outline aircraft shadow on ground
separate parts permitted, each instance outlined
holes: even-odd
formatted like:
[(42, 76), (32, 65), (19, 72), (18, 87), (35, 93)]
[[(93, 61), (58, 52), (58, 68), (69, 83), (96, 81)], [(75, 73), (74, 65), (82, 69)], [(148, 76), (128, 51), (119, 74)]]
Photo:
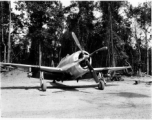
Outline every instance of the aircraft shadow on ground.
[[(59, 83), (57, 83), (49, 82), (50, 86), (48, 85), (47, 84), (47, 89), (57, 89), (55, 88), (60, 89), (67, 91), (79, 91), (75, 88), (93, 88), (98, 89), (97, 86), (97, 84), (87, 85), (67, 85)], [(36, 89), (41, 91), (41, 90), (40, 86), (10, 86), (6, 87), (1, 87), (2, 90), (9, 89), (26, 89), (24, 90)], [(119, 86), (116, 84), (106, 84), (106, 87), (111, 86)]]
[[(56, 89), (56, 88), (64, 90), (73, 91), (79, 91), (75, 88), (91, 88), (96, 87), (98, 86), (94, 84), (92, 85), (66, 85), (58, 83), (54, 83), (50, 82), (50, 86), (48, 85), (47, 84), (47, 89)], [(41, 86), (7, 86), (5, 87), (1, 87), (2, 90), (9, 89), (23, 89), (27, 90), (32, 89), (36, 89), (41, 90), (40, 87)]]
[(118, 93), (108, 93), (111, 94), (123, 97), (132, 98), (138, 98), (149, 97), (151, 97), (143, 94), (141, 94), (130, 92), (120, 92)]
[(2, 90), (5, 89), (3, 90), (8, 89), (26, 89), (24, 90), (33, 89), (38, 89), (40, 87), (36, 86), (28, 86), (30, 87), (26, 86), (10, 86), (8, 87), (1, 87)]
[(108, 87), (113, 86), (120, 86), (117, 84), (111, 84), (107, 83), (106, 86), (106, 87), (110, 86)]
[[(30, 87), (26, 86), (12, 86), (8, 87), (1, 87), (1, 90), (8, 90), (15, 89), (13, 90), (22, 89), (27, 90), (36, 89), (40, 91), (41, 91), (41, 88), (38, 86), (28, 86)], [(47, 89), (57, 89), (55, 88), (69, 91), (79, 91), (75, 89), (77, 88), (71, 87), (58, 87), (60, 86), (57, 87), (47, 86)]]
[(52, 84), (51, 88), (84, 88), (97, 87), (97, 84), (87, 85), (67, 85), (59, 83), (56, 83), (50, 82), (51, 86)]

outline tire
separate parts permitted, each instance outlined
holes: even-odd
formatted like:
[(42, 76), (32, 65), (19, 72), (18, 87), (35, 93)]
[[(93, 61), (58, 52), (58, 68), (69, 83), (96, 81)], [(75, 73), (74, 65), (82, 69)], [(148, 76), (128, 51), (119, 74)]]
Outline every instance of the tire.
[(45, 83), (44, 82), (41, 86), (41, 90), (45, 92), (47, 89), (47, 87)]
[(134, 84), (136, 85), (139, 84), (139, 81), (136, 80)]
[(105, 88), (104, 83), (103, 81), (100, 81), (98, 85), (98, 89), (100, 90), (104, 90), (104, 86)]

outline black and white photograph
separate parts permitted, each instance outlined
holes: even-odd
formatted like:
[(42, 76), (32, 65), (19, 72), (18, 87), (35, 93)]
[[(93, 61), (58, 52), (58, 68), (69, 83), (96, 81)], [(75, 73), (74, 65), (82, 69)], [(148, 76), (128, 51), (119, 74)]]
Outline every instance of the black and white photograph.
[(119, 1), (113, 0), (56, 0), (4, 0), (0, 2), (0, 88), (0, 118), (38, 118), (61, 119), (147, 119), (152, 119), (152, 0), (123, 0)]

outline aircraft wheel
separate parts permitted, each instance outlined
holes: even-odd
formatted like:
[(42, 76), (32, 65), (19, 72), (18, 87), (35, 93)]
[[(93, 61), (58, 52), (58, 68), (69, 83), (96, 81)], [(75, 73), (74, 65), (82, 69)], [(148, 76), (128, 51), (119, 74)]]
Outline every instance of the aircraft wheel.
[(98, 89), (100, 90), (104, 90), (104, 84), (106, 84), (102, 81), (100, 81), (98, 85)]
[(53, 80), (53, 83), (56, 83), (56, 80)]
[(139, 81), (136, 80), (134, 84), (136, 85), (139, 84)]
[(41, 84), (41, 89), (42, 91), (46, 91), (47, 88), (46, 83), (42, 83), (44, 84)]

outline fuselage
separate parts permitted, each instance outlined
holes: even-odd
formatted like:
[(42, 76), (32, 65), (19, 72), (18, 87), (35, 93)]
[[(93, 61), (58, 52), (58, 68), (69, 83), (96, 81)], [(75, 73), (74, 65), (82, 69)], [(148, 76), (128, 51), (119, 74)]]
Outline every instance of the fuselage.
[[(83, 51), (84, 54), (81, 53), (81, 51), (78, 51), (70, 55), (65, 56), (67, 57), (62, 58), (57, 67), (58, 68), (62, 68), (60, 69), (64, 72), (50, 72), (49, 70), (45, 70), (44, 75), (44, 79), (49, 80), (58, 80), (56, 81), (65, 80), (75, 80), (80, 78), (88, 72), (89, 70), (85, 60), (84, 59), (85, 57), (89, 55), (89, 53), (85, 51)], [(34, 78), (38, 78), (40, 77), (39, 70), (36, 68), (32, 68), (31, 73), (32, 71), (32, 76), (30, 76)], [(88, 57), (90, 64), (92, 64), (92, 60), (93, 59), (89, 58)]]

